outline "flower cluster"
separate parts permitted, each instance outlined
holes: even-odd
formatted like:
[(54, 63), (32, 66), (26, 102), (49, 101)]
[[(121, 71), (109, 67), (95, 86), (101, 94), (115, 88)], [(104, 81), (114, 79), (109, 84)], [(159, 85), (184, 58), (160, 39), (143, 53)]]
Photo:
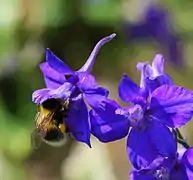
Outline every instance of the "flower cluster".
[(137, 68), (141, 73), (141, 80), (140, 85), (138, 85), (124, 73), (119, 86), (119, 95), (123, 102), (130, 103), (129, 107), (122, 107), (114, 101), (110, 99), (105, 99), (98, 108), (93, 108), (90, 113), (91, 117), (91, 124), (92, 134), (98, 138), (101, 142), (111, 142), (127, 136), (127, 153), (133, 167), (130, 178), (136, 180), (178, 180), (191, 179), (193, 155), (191, 157), (192, 148), (185, 146), (187, 150), (180, 159), (179, 153), (177, 151), (177, 142), (186, 143), (177, 129), (191, 120), (193, 113), (193, 96), (192, 92), (180, 86), (175, 86), (170, 76), (164, 73), (164, 60), (162, 56), (158, 54), (153, 61), (152, 66), (146, 62), (137, 64)]
[[(102, 142), (106, 143), (118, 140), (127, 137), (127, 153), (133, 168), (130, 174), (130, 179), (135, 180), (188, 180), (193, 178), (193, 148), (189, 146), (183, 138), (178, 129), (190, 121), (193, 115), (193, 95), (192, 91), (180, 86), (175, 85), (171, 77), (164, 72), (164, 59), (162, 55), (157, 54), (151, 66), (148, 62), (141, 62), (137, 64), (137, 68), (141, 75), (140, 85), (136, 84), (131, 78), (124, 74), (120, 82), (118, 90), (121, 100), (129, 104), (127, 107), (123, 107), (115, 101), (108, 97), (109, 91), (102, 87), (98, 86), (94, 77), (90, 72), (93, 66), (96, 55), (103, 44), (114, 38), (115, 34), (113, 34), (104, 38), (98, 42), (85, 64), (77, 71), (73, 71), (47, 48), (46, 57), (47, 62), (42, 63), (40, 67), (46, 83), (46, 88), (35, 91), (32, 98), (34, 103), (40, 105), (51, 99), (58, 99), (64, 102), (68, 99), (70, 106), (67, 118), (64, 119), (64, 123), (77, 141), (83, 142), (91, 146), (90, 139), (90, 133)], [(179, 142), (186, 149), (176, 149)], [(91, 110), (89, 111), (84, 101), (90, 106)]]

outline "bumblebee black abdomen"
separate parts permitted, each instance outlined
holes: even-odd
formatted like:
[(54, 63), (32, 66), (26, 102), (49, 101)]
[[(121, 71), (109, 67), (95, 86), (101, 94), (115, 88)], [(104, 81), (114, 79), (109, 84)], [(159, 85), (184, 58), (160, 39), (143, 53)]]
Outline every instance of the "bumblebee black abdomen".
[(49, 131), (48, 131), (45, 136), (44, 139), (48, 141), (61, 141), (59, 140), (63, 139), (63, 132), (62, 134), (59, 130), (58, 132), (58, 129), (53, 129)]
[(62, 145), (66, 140), (68, 136), (66, 135), (69, 133), (68, 128), (67, 128), (65, 123), (67, 118), (68, 118), (69, 106), (69, 100), (67, 100), (63, 102), (61, 100), (57, 99), (50, 99), (39, 105), (38, 110), (38, 112), (36, 120), (36, 124), (38, 132), (41, 134), (42, 140), (51, 145), (55, 146)]
[(58, 109), (60, 105), (60, 101), (56, 99), (49, 99), (43, 103), (42, 106), (46, 109), (50, 110), (54, 110)]

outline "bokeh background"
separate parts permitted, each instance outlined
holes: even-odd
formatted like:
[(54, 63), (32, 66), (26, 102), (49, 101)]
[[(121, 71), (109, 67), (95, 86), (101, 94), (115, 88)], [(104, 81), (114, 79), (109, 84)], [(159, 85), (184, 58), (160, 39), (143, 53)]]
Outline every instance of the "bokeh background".
[[(92, 150), (83, 144), (77, 143), (73, 141), (60, 148), (55, 148), (42, 144), (37, 150), (31, 147), (31, 137), (34, 130), (34, 119), (36, 112), (36, 107), (31, 101), (31, 95), (34, 90), (45, 87), (38, 65), (45, 60), (45, 48), (49, 47), (55, 54), (66, 62), (72, 69), (76, 70), (84, 63), (95, 44), (103, 37), (115, 32), (117, 35), (115, 39), (103, 46), (96, 60), (93, 72), (100, 84), (110, 89), (112, 98), (120, 101), (117, 94), (117, 86), (124, 71), (138, 83), (140, 77), (135, 66), (138, 61), (152, 61), (156, 53), (164, 54), (166, 64), (164, 69), (172, 76), (175, 83), (193, 90), (193, 25), (192, 21), (193, 13), (193, 0), (187, 0), (120, 0), (27, 0), (0, 0), (0, 180), (124, 180), (128, 179), (130, 166), (126, 156), (125, 139), (107, 144), (100, 143), (92, 136)], [(193, 123), (189, 123), (182, 130), (189, 143), (193, 143), (192, 133)]]

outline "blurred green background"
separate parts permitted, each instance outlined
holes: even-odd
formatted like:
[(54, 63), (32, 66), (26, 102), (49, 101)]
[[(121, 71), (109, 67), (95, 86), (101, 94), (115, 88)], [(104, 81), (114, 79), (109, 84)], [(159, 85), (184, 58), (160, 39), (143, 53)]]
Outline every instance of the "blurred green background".
[[(70, 142), (65, 146), (60, 148), (53, 148), (43, 144), (39, 149), (35, 150), (31, 147), (31, 134), (34, 129), (34, 119), (36, 112), (36, 106), (31, 101), (31, 95), (34, 90), (45, 87), (38, 65), (45, 60), (45, 48), (49, 47), (55, 54), (66, 62), (72, 69), (76, 70), (84, 63), (95, 44), (103, 37), (115, 32), (118, 35), (112, 41), (104, 46), (97, 57), (93, 72), (100, 84), (110, 89), (112, 98), (118, 100), (117, 89), (120, 78), (124, 72), (138, 82), (140, 77), (135, 68), (137, 61), (151, 61), (159, 50), (152, 42), (148, 41), (145, 43), (126, 43), (125, 36), (123, 29), (123, 21), (128, 18), (137, 21), (136, 14), (142, 12), (141, 8), (143, 1), (137, 0), (57, 0), (53, 1), (39, 0), (0, 0), (0, 180), (115, 180), (123, 180), (128, 179), (129, 171), (129, 163), (127, 159), (124, 139), (118, 142), (106, 144), (99, 143), (95, 138), (91, 138), (93, 146), (91, 150), (85, 145), (80, 143)], [(193, 0), (172, 0), (168, 1), (164, 0), (159, 2), (169, 9), (175, 21), (175, 27), (182, 38), (185, 45), (185, 59), (187, 68), (181, 69), (177, 69), (171, 66), (166, 61), (166, 71), (171, 74), (176, 84), (184, 86), (193, 90), (193, 84), (192, 80), (193, 76), (193, 63), (192, 59), (193, 51), (193, 25), (191, 17), (193, 17)], [(193, 124), (189, 123), (186, 127), (182, 129), (190, 144), (193, 140), (191, 131)]]

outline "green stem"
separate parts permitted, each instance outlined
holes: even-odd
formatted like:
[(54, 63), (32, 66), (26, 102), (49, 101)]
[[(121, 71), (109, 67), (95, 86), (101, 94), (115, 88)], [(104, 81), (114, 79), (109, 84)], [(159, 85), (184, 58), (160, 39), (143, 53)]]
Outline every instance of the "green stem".
[(180, 139), (184, 139), (183, 136), (179, 130), (179, 129), (176, 128), (176, 131), (177, 135)]
[(179, 130), (180, 129), (175, 128), (177, 129), (174, 129), (174, 133), (176, 137), (178, 143), (180, 144), (187, 149), (190, 147), (188, 144)]
[(187, 150), (190, 146), (182, 139), (177, 139), (178, 143), (185, 147)]

